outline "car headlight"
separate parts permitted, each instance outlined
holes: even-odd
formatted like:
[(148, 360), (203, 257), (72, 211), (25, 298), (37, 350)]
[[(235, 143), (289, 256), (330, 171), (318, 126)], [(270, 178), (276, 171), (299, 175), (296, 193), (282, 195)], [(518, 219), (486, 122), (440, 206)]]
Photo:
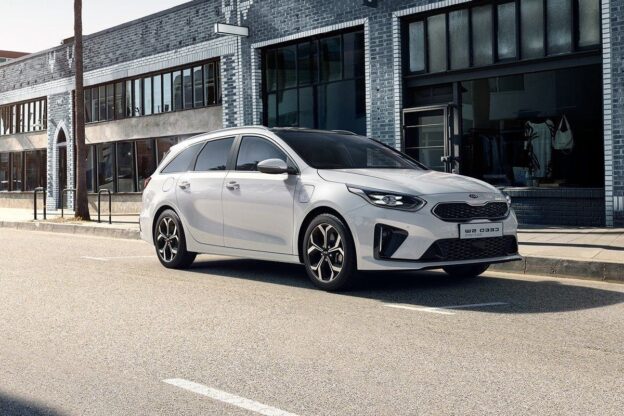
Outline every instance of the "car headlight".
[(384, 208), (395, 209), (407, 211), (416, 211), (425, 206), (426, 202), (420, 198), (410, 195), (398, 193), (354, 187), (355, 186), (347, 186), (349, 191), (361, 197), (373, 205)]
[(512, 204), (512, 202), (511, 198), (506, 192), (502, 191), (501, 192), (505, 198), (506, 201), (509, 206), (513, 205)]

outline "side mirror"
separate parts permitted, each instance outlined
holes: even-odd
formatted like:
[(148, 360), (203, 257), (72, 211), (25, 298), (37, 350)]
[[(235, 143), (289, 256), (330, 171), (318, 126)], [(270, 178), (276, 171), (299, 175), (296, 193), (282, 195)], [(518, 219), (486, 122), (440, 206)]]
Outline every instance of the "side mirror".
[(273, 159), (267, 159), (262, 161), (258, 163), (257, 167), (258, 171), (262, 173), (273, 174), (277, 174), (288, 173), (289, 169), (287, 163), (280, 159), (275, 158)]

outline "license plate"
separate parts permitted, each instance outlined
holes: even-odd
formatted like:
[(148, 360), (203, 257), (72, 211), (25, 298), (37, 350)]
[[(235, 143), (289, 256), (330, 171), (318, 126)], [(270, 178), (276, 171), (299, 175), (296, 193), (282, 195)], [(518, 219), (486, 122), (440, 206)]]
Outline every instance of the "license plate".
[(478, 223), (476, 224), (460, 224), (459, 229), (460, 239), (488, 238), (489, 237), (499, 237), (503, 235), (503, 223)]

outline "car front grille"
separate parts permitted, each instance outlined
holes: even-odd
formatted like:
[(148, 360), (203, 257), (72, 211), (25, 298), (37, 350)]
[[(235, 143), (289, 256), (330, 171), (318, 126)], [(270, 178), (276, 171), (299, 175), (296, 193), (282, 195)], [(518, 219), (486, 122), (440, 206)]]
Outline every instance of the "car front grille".
[(433, 212), (436, 216), (444, 221), (456, 222), (467, 221), (475, 219), (487, 219), (492, 220), (505, 218), (508, 215), (509, 209), (507, 202), (489, 202), (483, 205), (472, 205), (462, 202), (450, 202), (448, 203), (440, 203), (434, 207)]
[(517, 254), (518, 250), (517, 242), (515, 236), (504, 236), (499, 237), (468, 239), (446, 239), (438, 240), (430, 246), (420, 259), (420, 261), (434, 262), (443, 261), (452, 261), (469, 260), (502, 257)]

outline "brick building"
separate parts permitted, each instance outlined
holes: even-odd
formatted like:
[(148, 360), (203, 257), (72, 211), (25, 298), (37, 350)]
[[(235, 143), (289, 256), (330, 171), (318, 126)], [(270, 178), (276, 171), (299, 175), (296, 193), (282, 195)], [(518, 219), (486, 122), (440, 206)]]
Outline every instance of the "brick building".
[[(89, 146), (88, 184), (93, 192), (105, 188), (114, 192), (117, 211), (137, 211), (143, 179), (148, 176), (171, 144), (195, 134), (220, 128), (248, 124), (345, 129), (368, 135), (399, 148), (433, 168), (473, 176), (505, 189), (512, 197), (521, 222), (538, 224), (611, 226), (624, 224), (624, 77), (621, 64), (624, 52), (624, 6), (616, 0), (298, 0), (197, 0), (85, 37), (86, 135)], [(34, 187), (45, 186), (50, 209), (60, 206), (60, 190), (74, 185), (73, 119), (73, 45), (71, 39), (59, 46), (0, 64), (0, 206), (30, 206)], [(249, 27), (249, 37), (215, 34), (215, 22)]]

